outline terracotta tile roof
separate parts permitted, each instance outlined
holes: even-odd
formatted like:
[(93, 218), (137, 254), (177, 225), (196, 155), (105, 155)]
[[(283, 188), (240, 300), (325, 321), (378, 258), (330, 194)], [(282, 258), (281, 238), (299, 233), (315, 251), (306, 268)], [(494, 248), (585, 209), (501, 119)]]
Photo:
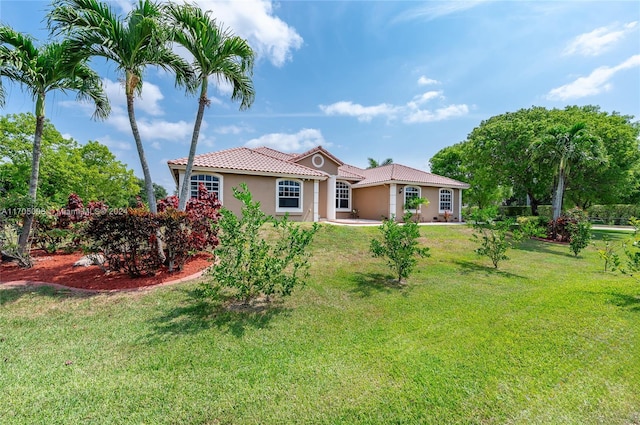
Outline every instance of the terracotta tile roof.
[(329, 152), (321, 146), (318, 146), (294, 157), (291, 161), (297, 162), (314, 154), (320, 152), (329, 158), (333, 161), (340, 166), (344, 165), (344, 163)]
[(354, 166), (348, 164), (344, 164), (338, 168), (338, 178), (342, 178), (348, 180), (352, 180), (359, 181), (364, 179), (364, 170)]
[[(197, 155), (195, 156), (194, 167), (203, 167), (221, 170), (228, 170), (297, 176), (326, 177), (325, 173), (288, 161), (279, 159), (250, 148), (240, 147), (221, 151)], [(169, 165), (186, 165), (188, 159), (185, 158), (167, 161)]]
[[(299, 160), (319, 152), (335, 161), (339, 165), (338, 172), (338, 178), (358, 182), (353, 185), (353, 188), (379, 185), (387, 183), (414, 184), (455, 188), (469, 188), (468, 184), (452, 179), (398, 164), (394, 164), (368, 169), (363, 169), (344, 163), (336, 158), (322, 147), (319, 146), (302, 154), (289, 154), (266, 147), (254, 148), (239, 147), (211, 153), (196, 155), (193, 167), (198, 167), (271, 175), (279, 175), (323, 178), (328, 177), (326, 173), (295, 163)], [(168, 161), (169, 165), (186, 166), (187, 157)]]
[(292, 154), (281, 152), (271, 148), (262, 146), (264, 147), (262, 147), (254, 148), (253, 150), (273, 157), (281, 160), (288, 161), (298, 156), (298, 154)]
[(464, 189), (469, 188), (468, 184), (452, 179), (431, 173), (419, 170), (399, 164), (391, 164), (389, 165), (363, 170), (365, 178), (359, 182), (353, 185), (354, 188), (389, 183), (411, 184), (412, 183), (433, 186), (439, 186)]

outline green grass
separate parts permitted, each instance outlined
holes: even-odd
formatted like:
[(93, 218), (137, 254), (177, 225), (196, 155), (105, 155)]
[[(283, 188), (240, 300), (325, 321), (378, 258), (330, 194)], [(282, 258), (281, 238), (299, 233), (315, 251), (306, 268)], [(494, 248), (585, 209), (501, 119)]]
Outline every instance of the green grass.
[[(395, 285), (383, 262), (368, 255), (368, 245), (377, 228), (323, 227), (313, 245), (314, 258), (308, 285), (266, 311), (231, 312), (197, 297), (197, 282), (136, 293), (81, 295), (46, 288), (0, 289), (0, 424), (130, 423), (135, 424), (355, 424), (640, 424), (640, 282), (631, 278), (601, 271), (602, 263), (593, 247), (574, 258), (567, 246), (531, 241), (508, 253), (511, 258), (494, 271), (488, 259), (474, 255), (470, 228), (430, 226), (420, 228), (432, 257), (422, 259), (406, 285)], [(613, 240), (624, 238), (625, 234), (611, 233)]]

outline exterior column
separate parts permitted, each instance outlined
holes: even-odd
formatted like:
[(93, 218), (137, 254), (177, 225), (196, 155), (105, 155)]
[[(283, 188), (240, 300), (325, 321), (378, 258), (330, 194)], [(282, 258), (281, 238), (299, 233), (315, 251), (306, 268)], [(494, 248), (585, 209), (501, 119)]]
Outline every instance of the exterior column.
[[(177, 194), (181, 193), (182, 186), (184, 183), (185, 175), (185, 171), (181, 170), (178, 173), (178, 189)], [(190, 196), (190, 193), (187, 195)]]
[(336, 176), (333, 175), (328, 177), (327, 184), (327, 220), (336, 220), (336, 209), (335, 205), (336, 191)]
[(313, 221), (318, 223), (319, 219), (319, 180), (314, 180), (314, 187), (313, 208)]
[(458, 210), (459, 210), (458, 217), (458, 222), (462, 222), (463, 221), (462, 216), (462, 189), (458, 189), (459, 193)]
[(397, 209), (397, 200), (396, 202), (397, 196), (397, 186), (394, 182), (390, 184), (389, 201), (389, 219), (390, 219), (394, 216), (395, 216)]

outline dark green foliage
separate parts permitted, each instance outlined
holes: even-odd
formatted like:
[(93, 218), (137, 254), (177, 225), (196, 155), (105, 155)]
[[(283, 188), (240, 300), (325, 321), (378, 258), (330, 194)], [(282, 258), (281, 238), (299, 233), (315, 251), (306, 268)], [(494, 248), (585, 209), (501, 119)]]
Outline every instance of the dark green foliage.
[(126, 210), (114, 210), (107, 213), (95, 216), (90, 220), (86, 232), (93, 242), (93, 250), (101, 253), (105, 256), (106, 262), (105, 266), (111, 271), (126, 271), (132, 278), (149, 274), (153, 275), (161, 265), (157, 247), (157, 234), (159, 227), (159, 220), (156, 215), (146, 210), (130, 208)]
[(412, 214), (408, 213), (403, 217), (404, 223), (402, 225), (396, 222), (394, 217), (383, 222), (379, 229), (382, 235), (382, 239), (372, 239), (370, 243), (370, 250), (374, 257), (386, 257), (388, 265), (397, 278), (398, 282), (409, 277), (416, 265), (418, 256), (423, 257), (429, 256), (429, 247), (418, 247), (418, 239), (420, 235), (418, 224), (411, 220)]
[(159, 224), (163, 231), (165, 247), (166, 263), (170, 273), (176, 269), (181, 270), (189, 255), (193, 250), (191, 243), (191, 233), (190, 222), (188, 213), (179, 211), (173, 208), (169, 208), (158, 213)]
[(239, 189), (234, 187), (234, 197), (242, 202), (241, 217), (237, 217), (230, 211), (223, 208), (221, 212), (222, 216), (216, 226), (220, 243), (216, 251), (217, 262), (212, 269), (213, 282), (204, 284), (205, 292), (216, 297), (222, 289), (230, 293), (231, 297), (246, 302), (261, 295), (268, 297), (275, 294), (282, 296), (290, 295), (293, 289), (304, 284), (304, 280), (308, 275), (308, 264), (309, 254), (307, 249), (319, 227), (315, 222), (309, 230), (295, 225), (286, 217), (277, 220), (261, 211), (259, 202), (253, 200), (244, 182)]
[(592, 222), (596, 222), (604, 224), (615, 225), (626, 225), (632, 217), (640, 217), (640, 204), (614, 204), (612, 205), (594, 205), (589, 207), (588, 210), (589, 216)]

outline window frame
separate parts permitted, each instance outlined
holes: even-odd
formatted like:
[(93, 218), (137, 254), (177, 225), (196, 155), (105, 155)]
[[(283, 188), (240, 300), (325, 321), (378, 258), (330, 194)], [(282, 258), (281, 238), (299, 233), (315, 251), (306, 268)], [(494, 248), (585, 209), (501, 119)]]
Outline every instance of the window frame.
[[(275, 193), (275, 205), (276, 213), (303, 213), (303, 197), (304, 183), (302, 180), (291, 178), (276, 178)], [(280, 207), (280, 185), (285, 182), (293, 182), (298, 184), (299, 190), (299, 203), (298, 207)], [(284, 197), (287, 198), (293, 198), (291, 197)]]
[(403, 204), (405, 211), (413, 212), (413, 213), (417, 212), (417, 209), (412, 209), (406, 208), (407, 202), (407, 197), (408, 189), (414, 189), (416, 190), (415, 192), (412, 190), (411, 193), (418, 193), (415, 195), (417, 196), (413, 196), (410, 198), (420, 198), (421, 196), (421, 187), (419, 186), (408, 185), (403, 188), (403, 200), (404, 200)]
[[(352, 189), (350, 184), (345, 181), (336, 181), (335, 200), (335, 205), (336, 211), (341, 212), (350, 212), (352, 211), (351, 207), (352, 203)], [(344, 185), (347, 187), (342, 189), (342, 190), (346, 189), (347, 193), (347, 198), (341, 198), (338, 196), (339, 194), (338, 184)], [(339, 207), (339, 201), (344, 199), (348, 200), (347, 201), (347, 207)]]
[[(218, 200), (222, 203), (223, 183), (223, 178), (220, 174), (198, 172), (196, 173), (192, 173), (189, 180), (189, 199), (194, 198), (193, 194), (194, 190), (197, 198), (197, 189), (200, 183), (204, 183), (207, 188), (210, 192), (214, 191), (217, 195)], [(196, 185), (195, 190), (193, 189), (194, 177), (200, 177), (198, 176), (210, 177), (213, 179), (210, 181), (203, 180), (205, 181), (196, 180), (197, 184)], [(216, 179), (218, 188), (214, 190), (208, 187), (207, 183), (213, 183), (214, 179)]]
[[(444, 214), (447, 210), (448, 211), (453, 214), (454, 202), (454, 193), (453, 189), (445, 188), (440, 188), (438, 197), (439, 201), (439, 206), (438, 204), (439, 212), (440, 214)], [(442, 197), (444, 193), (448, 193), (449, 195), (449, 200), (445, 200), (443, 201)], [(446, 209), (446, 208), (442, 209), (443, 203), (444, 202), (448, 202), (450, 207), (450, 208)]]

